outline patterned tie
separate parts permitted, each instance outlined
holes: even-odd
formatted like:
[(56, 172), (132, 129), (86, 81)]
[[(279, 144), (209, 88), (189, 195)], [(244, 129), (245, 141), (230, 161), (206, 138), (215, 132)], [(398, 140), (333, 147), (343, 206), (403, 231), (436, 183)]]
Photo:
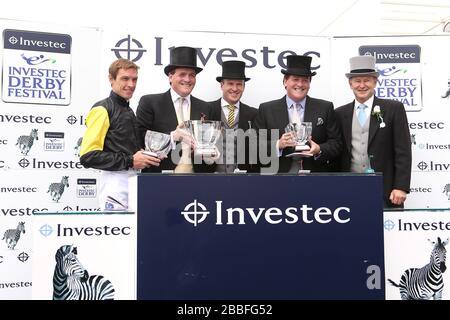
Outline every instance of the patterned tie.
[(231, 104), (227, 106), (229, 110), (227, 122), (229, 128), (233, 128), (235, 119), (235, 112), (236, 106)]
[(366, 105), (362, 104), (358, 106), (359, 111), (358, 112), (358, 119), (361, 126), (362, 127), (363, 127), (366, 121), (366, 117), (365, 110), (367, 107)]

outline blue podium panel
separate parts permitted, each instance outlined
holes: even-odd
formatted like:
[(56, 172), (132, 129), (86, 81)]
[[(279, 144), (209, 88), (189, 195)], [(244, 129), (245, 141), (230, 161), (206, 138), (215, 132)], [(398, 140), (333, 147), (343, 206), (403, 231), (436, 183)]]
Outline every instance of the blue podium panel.
[(210, 175), (191, 176), (143, 175), (138, 177), (138, 244), (137, 291), (138, 299), (313, 299), (384, 299), (383, 215), (382, 202), (382, 177), (378, 175), (355, 175), (257, 176), (236, 175), (232, 176)]

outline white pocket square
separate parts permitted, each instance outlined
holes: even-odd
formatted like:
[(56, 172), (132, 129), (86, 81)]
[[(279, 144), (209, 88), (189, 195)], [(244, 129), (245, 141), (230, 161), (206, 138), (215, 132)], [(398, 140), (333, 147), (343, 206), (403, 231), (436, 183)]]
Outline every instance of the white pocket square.
[(324, 122), (322, 118), (320, 116), (317, 120), (317, 125), (316, 126), (324, 125), (323, 124)]

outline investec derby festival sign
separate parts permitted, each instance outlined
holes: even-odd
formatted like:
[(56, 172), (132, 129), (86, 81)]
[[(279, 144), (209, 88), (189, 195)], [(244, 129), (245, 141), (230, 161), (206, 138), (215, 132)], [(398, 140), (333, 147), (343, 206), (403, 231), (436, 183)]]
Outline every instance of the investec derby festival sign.
[(71, 35), (15, 30), (5, 29), (4, 34), (3, 73), (2, 92), (2, 99), (6, 102), (30, 103), (39, 104), (64, 105), (70, 104), (71, 56)]
[(376, 91), (376, 96), (382, 98), (394, 99), (400, 101), (404, 104), (406, 111), (418, 111), (422, 109), (421, 67), (420, 62), (421, 47), (417, 45), (390, 45), (374, 46), (361, 46), (358, 51), (362, 55), (372, 55), (376, 58), (378, 70), (380, 74)]

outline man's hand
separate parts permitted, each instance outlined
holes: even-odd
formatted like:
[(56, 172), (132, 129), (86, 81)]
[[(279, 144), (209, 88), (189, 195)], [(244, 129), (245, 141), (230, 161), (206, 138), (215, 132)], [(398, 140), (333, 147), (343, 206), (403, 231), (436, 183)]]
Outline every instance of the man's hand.
[(393, 189), (390, 194), (390, 196), (389, 198), (391, 202), (392, 203), (396, 205), (400, 205), (404, 203), (406, 199), (407, 195), (407, 194), (405, 191), (397, 189)]
[(180, 123), (175, 130), (171, 132), (173, 139), (176, 142), (183, 142), (193, 147), (194, 143), (190, 133), (185, 129), (184, 123)]
[(144, 154), (142, 151), (144, 150), (138, 150), (133, 156), (133, 169), (143, 169), (152, 166), (159, 166), (161, 161), (158, 157), (155, 157), (150, 155)]
[(319, 155), (320, 151), (321, 151), (320, 146), (320, 145), (316, 143), (310, 138), (309, 139), (310, 150), (306, 153), (312, 154), (311, 155), (315, 156)]
[(278, 148), (281, 150), (286, 148), (287, 147), (295, 147), (296, 143), (295, 142), (295, 137), (293, 132), (287, 132), (289, 133), (284, 133), (278, 141)]
[(206, 164), (210, 165), (217, 161), (220, 158), (221, 154), (217, 146), (214, 146), (215, 151), (212, 153), (208, 155), (202, 155), (202, 159)]

